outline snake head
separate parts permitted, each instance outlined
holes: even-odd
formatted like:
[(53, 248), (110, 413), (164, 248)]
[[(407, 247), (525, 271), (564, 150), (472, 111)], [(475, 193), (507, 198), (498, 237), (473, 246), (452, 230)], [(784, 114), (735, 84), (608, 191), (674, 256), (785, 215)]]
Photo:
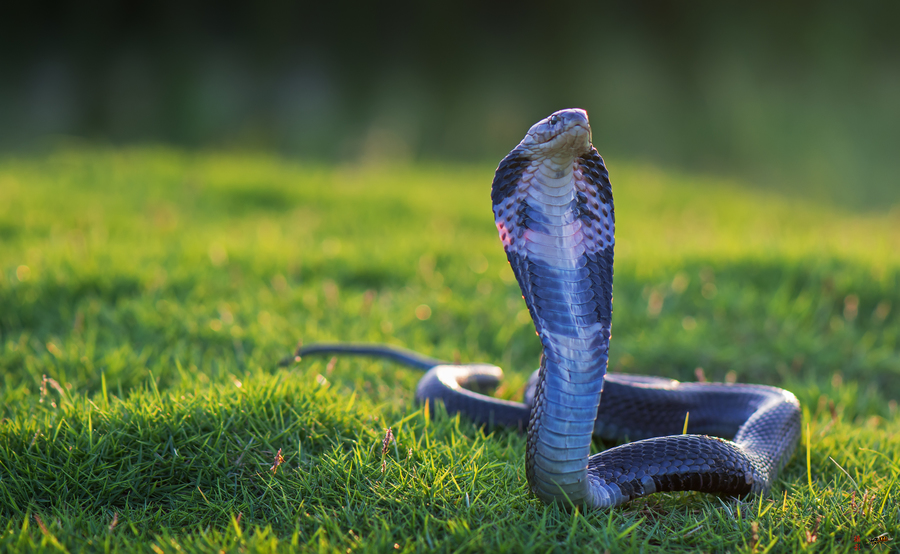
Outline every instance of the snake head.
[(561, 110), (554, 113), (532, 126), (517, 148), (529, 154), (532, 159), (547, 157), (568, 156), (579, 157), (591, 149), (591, 130), (586, 110), (574, 108)]

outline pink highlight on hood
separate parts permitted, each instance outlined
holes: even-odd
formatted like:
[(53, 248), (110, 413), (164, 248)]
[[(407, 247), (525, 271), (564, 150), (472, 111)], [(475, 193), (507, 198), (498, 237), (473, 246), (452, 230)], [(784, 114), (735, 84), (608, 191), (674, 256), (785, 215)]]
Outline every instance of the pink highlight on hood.
[(505, 248), (506, 247), (510, 246), (512, 242), (512, 238), (511, 234), (509, 230), (506, 226), (506, 221), (500, 220), (495, 222), (502, 242)]

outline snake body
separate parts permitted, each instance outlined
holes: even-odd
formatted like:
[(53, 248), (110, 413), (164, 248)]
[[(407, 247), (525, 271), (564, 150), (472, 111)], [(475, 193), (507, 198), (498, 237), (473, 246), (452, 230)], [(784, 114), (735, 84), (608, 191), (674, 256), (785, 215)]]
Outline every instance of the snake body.
[[(612, 308), (613, 254), (615, 239), (612, 191), (605, 163), (591, 143), (591, 131), (586, 111), (570, 108), (555, 113), (533, 125), (523, 140), (502, 160), (495, 173), (491, 193), (496, 226), (544, 350), (539, 367), (529, 382), (523, 403), (495, 399), (477, 392), (497, 385), (503, 373), (498, 367), (478, 364), (456, 365), (385, 345), (315, 345), (297, 350), (296, 357), (319, 353), (350, 353), (387, 357), (428, 371), (416, 388), (417, 401), (443, 401), (449, 413), (461, 413), (482, 424), (527, 428), (526, 476), (532, 492), (544, 502), (597, 508), (612, 507), (658, 491), (694, 490), (738, 496), (766, 492), (791, 455), (800, 436), (800, 409), (796, 396), (782, 389), (757, 385), (681, 382), (662, 378), (607, 374)], [(635, 441), (590, 456), (592, 438)], [(688, 434), (682, 434), (688, 411)]]

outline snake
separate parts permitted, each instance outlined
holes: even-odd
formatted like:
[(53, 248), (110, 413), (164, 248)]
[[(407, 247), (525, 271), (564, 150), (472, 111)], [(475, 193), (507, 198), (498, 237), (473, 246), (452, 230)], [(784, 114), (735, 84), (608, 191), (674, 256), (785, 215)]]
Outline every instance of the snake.
[[(481, 426), (509, 426), (526, 432), (525, 473), (530, 492), (547, 504), (588, 509), (610, 508), (650, 494), (671, 491), (698, 491), (741, 498), (754, 494), (766, 494), (793, 453), (800, 436), (800, 404), (793, 393), (771, 386), (735, 383), (682, 382), (661, 377), (607, 373), (611, 334), (615, 218), (612, 191), (606, 164), (594, 146), (587, 111), (564, 108), (537, 122), (497, 167), (490, 190), (496, 229), (543, 348), (539, 366), (527, 382), (522, 403), (499, 399), (486, 394), (500, 383), (503, 371), (495, 365), (451, 363), (394, 346), (378, 344), (330, 343), (302, 346), (282, 363), (315, 354), (350, 354), (380, 357), (427, 371), (416, 386), (417, 403), (443, 403), (448, 414), (462, 414)], [(593, 439), (624, 443), (591, 455)]]

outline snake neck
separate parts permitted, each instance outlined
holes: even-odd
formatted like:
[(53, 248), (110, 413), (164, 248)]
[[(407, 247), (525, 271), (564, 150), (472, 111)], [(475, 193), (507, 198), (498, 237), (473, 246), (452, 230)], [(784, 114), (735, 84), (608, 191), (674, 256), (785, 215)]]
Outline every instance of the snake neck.
[(515, 150), (499, 166), (492, 193), (497, 228), (543, 347), (541, 368), (529, 425), (525, 470), (532, 489), (543, 501), (578, 504), (589, 503), (590, 490), (587, 474), (592, 432), (607, 366), (612, 302), (612, 275), (614, 236), (614, 216), (611, 189), (602, 159), (592, 146), (584, 155), (557, 153), (552, 157), (531, 157)]

